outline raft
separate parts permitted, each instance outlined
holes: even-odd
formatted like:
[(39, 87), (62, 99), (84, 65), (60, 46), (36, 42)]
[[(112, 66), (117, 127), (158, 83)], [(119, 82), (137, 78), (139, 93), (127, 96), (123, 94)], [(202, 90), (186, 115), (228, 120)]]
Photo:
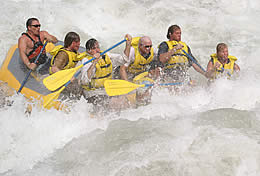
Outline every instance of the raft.
[[(19, 54), (18, 44), (15, 44), (10, 48), (4, 61), (0, 69), (0, 85), (1, 87), (5, 86), (4, 90), (7, 90), (6, 95), (8, 96), (13, 95), (18, 92), (19, 89), (26, 76), (30, 70), (25, 66), (20, 57)], [(38, 105), (42, 106), (45, 102), (50, 100), (53, 92), (49, 91), (43, 84), (42, 81), (44, 77), (48, 76), (48, 72), (49, 66), (47, 62), (46, 65), (40, 65), (38, 70), (32, 72), (29, 77), (26, 83), (21, 92), (29, 101), (34, 102)], [(57, 99), (50, 102), (45, 108), (48, 109), (54, 108), (58, 110), (61, 110), (67, 107), (65, 105), (61, 100)], [(59, 45), (63, 45), (63, 41), (58, 41), (55, 45), (51, 43), (48, 43), (45, 48), (47, 53), (52, 50), (55, 46)], [(84, 51), (84, 47), (80, 47), (80, 52)], [(5, 88), (7, 84), (8, 88)], [(48, 61), (50, 62), (51, 57)]]

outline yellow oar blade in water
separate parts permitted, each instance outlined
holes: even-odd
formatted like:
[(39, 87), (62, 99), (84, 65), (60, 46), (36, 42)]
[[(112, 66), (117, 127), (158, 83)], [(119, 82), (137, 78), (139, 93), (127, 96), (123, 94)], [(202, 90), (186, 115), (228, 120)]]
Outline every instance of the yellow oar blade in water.
[(43, 107), (47, 109), (50, 109), (52, 106), (53, 100), (59, 99), (58, 98), (60, 94), (65, 88), (65, 86), (62, 87), (62, 88), (57, 91), (50, 94), (44, 97), (43, 102)]
[(46, 87), (48, 89), (51, 91), (55, 91), (56, 90), (68, 82), (81, 67), (83, 67), (83, 65), (80, 65), (80, 66), (73, 68), (59, 71), (47, 77), (43, 80), (43, 83)]
[(104, 83), (105, 90), (108, 95), (110, 96), (114, 96), (126, 94), (140, 87), (144, 87), (145, 85), (146, 84), (141, 85), (132, 83), (124, 80), (106, 80)]

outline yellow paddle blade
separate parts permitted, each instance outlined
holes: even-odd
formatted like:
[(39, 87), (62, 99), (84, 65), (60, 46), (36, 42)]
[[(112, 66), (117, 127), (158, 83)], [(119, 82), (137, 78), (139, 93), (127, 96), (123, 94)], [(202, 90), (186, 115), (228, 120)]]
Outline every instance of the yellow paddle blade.
[(65, 89), (65, 86), (62, 87), (62, 88), (55, 92), (48, 95), (44, 97), (43, 102), (43, 107), (47, 109), (50, 109), (52, 106), (53, 100), (56, 100), (59, 96), (61, 92)]
[(140, 87), (144, 87), (146, 85), (142, 84), (144, 85), (135, 84), (124, 80), (106, 80), (104, 83), (105, 90), (108, 95), (110, 96), (114, 96), (126, 94)]
[(68, 82), (81, 67), (83, 67), (83, 65), (80, 65), (80, 66), (73, 68), (59, 71), (47, 77), (43, 80), (43, 83), (46, 87), (48, 89), (51, 91), (55, 91), (56, 90)]

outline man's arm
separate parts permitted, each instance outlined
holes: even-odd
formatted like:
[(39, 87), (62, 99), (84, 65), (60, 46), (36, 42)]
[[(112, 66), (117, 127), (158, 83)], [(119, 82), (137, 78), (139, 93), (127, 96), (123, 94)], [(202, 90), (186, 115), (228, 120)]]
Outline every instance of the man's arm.
[(21, 36), (18, 41), (18, 45), (20, 57), (25, 65), (30, 69), (33, 70), (35, 70), (37, 66), (35, 63), (30, 63), (29, 59), (26, 54), (27, 49), (27, 45), (26, 40), (23, 36)]
[(123, 65), (121, 66), (120, 67), (120, 75), (121, 79), (126, 80), (128, 81), (127, 70), (127, 66)]
[(65, 51), (60, 51), (55, 58), (53, 66), (52, 66), (51, 70), (53, 73), (57, 72), (61, 70), (65, 67), (69, 60), (69, 58), (67, 57), (69, 57)]
[(159, 46), (158, 53), (159, 58), (158, 56), (160, 62), (165, 63), (169, 60), (172, 54), (172, 53), (168, 51), (168, 46), (166, 42), (162, 42)]
[(125, 51), (124, 49), (124, 53), (128, 58), (130, 54), (131, 43), (132, 41), (132, 37), (128, 34), (126, 34), (125, 38), (127, 39), (126, 44)]
[(207, 72), (206, 70), (205, 76), (210, 79), (213, 79), (214, 78), (214, 74), (216, 69), (216, 65), (215, 67), (213, 63), (211, 59), (208, 63), (207, 68)]
[(204, 71), (203, 70), (199, 65), (199, 64), (196, 58), (192, 55), (191, 50), (188, 46), (188, 53), (194, 60), (195, 61), (191, 60), (187, 55), (187, 57), (189, 61), (189, 62), (196, 71), (200, 73), (206, 77), (206, 72)]
[(127, 71), (127, 69), (131, 64), (132, 63), (135, 61), (135, 49), (132, 47), (130, 47), (129, 57), (126, 56), (126, 55), (123, 57), (129, 59), (126, 61), (126, 59), (123, 59), (127, 62), (125, 63), (126, 64), (120, 66), (120, 75), (121, 79), (128, 80)]
[(203, 71), (197, 64), (193, 63), (192, 64), (193, 68), (198, 72), (207, 77), (206, 74), (207, 73)]
[(54, 43), (54, 44), (58, 42), (57, 38), (54, 36), (50, 34), (46, 31), (42, 31), (42, 33), (44, 37), (44, 39), (48, 41), (49, 42)]
[(179, 44), (178, 44), (170, 50), (169, 49), (169, 48), (166, 42), (164, 42), (160, 44), (159, 47), (158, 53), (159, 59), (160, 62), (165, 63), (167, 62), (176, 51), (183, 48), (183, 45)]

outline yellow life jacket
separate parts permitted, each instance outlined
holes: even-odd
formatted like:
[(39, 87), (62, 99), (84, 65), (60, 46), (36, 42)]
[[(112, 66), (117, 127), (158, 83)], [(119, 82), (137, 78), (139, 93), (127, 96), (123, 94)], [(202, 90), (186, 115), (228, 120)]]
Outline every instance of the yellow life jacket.
[(66, 50), (62, 45), (57, 45), (59, 46), (54, 47), (54, 49), (50, 51), (50, 54), (54, 56), (52, 57), (51, 61), (51, 65), (49, 69), (50, 74), (53, 74), (51, 70), (54, 63), (54, 61), (57, 55), (60, 51), (62, 51), (66, 52), (69, 57), (69, 59), (68, 63), (64, 66), (63, 70), (67, 69), (74, 68), (77, 62), (83, 59), (78, 57), (79, 53)]
[[(104, 81), (112, 78), (112, 72), (113, 68), (112, 66), (112, 62), (108, 55), (106, 54), (102, 56), (101, 55), (102, 59), (99, 60), (95, 66), (96, 67), (96, 71), (94, 76), (91, 80), (90, 85), (86, 86), (84, 86), (82, 87), (88, 90), (95, 90), (93, 89), (104, 87)], [(94, 57), (87, 54), (86, 53), (86, 58), (89, 60), (93, 58)]]
[(141, 37), (136, 37), (132, 39), (131, 45), (135, 50), (135, 59), (134, 63), (133, 63), (128, 67), (128, 71), (131, 73), (135, 74), (137, 73), (144, 72), (146, 68), (145, 68), (147, 64), (148, 64), (152, 61), (154, 56), (154, 52), (153, 48), (151, 48), (150, 55), (147, 59), (142, 56), (139, 51), (138, 45), (140, 38)]
[(213, 65), (218, 62), (221, 66), (220, 67), (216, 69), (215, 74), (215, 78), (221, 75), (223, 75), (223, 73), (228, 73), (226, 74), (230, 77), (233, 74), (235, 61), (238, 59), (234, 56), (230, 56), (229, 54), (228, 59), (229, 59), (227, 63), (223, 65), (218, 59), (216, 53), (213, 54), (209, 57), (211, 57), (213, 61)]
[(172, 49), (179, 43), (183, 45), (184, 47), (181, 49), (176, 51), (168, 61), (166, 64), (166, 68), (172, 68), (176, 66), (176, 65), (181, 66), (179, 65), (183, 66), (187, 66), (189, 62), (188, 63), (188, 59), (186, 55), (182, 50), (186, 51), (188, 54), (188, 47), (185, 42), (179, 41), (180, 42), (176, 41), (166, 41), (167, 44), (169, 48), (168, 51)]
[(142, 73), (141, 73), (138, 75), (134, 77), (133, 82), (137, 84), (143, 84), (143, 82), (147, 82), (147, 81), (151, 83), (155, 83), (153, 82), (155, 81), (148, 77), (148, 75), (149, 73), (147, 71)]

